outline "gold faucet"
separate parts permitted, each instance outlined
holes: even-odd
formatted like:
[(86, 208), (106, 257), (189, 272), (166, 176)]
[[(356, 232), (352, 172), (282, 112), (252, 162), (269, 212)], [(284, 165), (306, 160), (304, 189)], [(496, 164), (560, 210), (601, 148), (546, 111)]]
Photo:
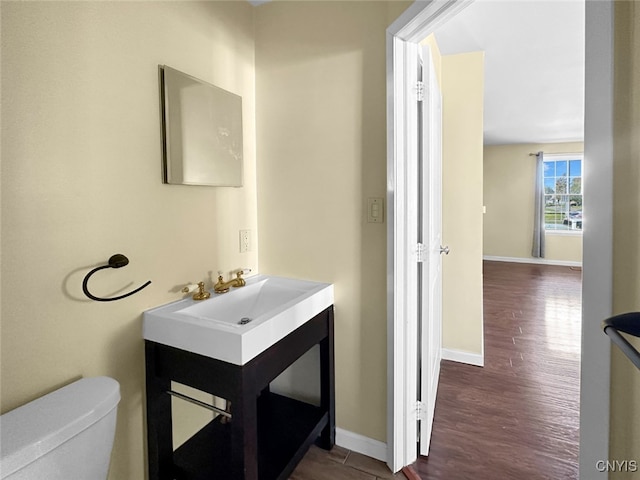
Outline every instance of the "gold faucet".
[(225, 293), (229, 291), (230, 287), (241, 287), (246, 285), (245, 281), (242, 277), (244, 270), (240, 270), (236, 273), (236, 277), (225, 283), (221, 272), (218, 272), (219, 274), (217, 282), (214, 286), (214, 293)]
[[(198, 282), (197, 287), (198, 291), (191, 297), (195, 300), (202, 300), (210, 298), (210, 292), (206, 291), (204, 287), (204, 282)], [(195, 285), (186, 285), (182, 290), (183, 293), (189, 293), (195, 290)]]

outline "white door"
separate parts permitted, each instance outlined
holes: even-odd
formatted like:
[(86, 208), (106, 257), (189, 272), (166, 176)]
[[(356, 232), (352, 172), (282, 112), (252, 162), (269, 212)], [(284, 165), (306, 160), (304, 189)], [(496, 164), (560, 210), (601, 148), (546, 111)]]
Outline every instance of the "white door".
[(419, 451), (421, 455), (428, 455), (431, 437), (441, 360), (442, 308), (442, 253), (448, 253), (448, 248), (442, 246), (442, 107), (441, 94), (431, 56), (429, 47), (422, 48), (422, 69), (423, 99), (419, 108), (421, 135), (421, 142), (419, 158), (420, 197), (419, 242), (422, 251), (420, 268), (419, 295), (419, 311), (420, 325), (419, 329), (420, 379), (419, 395), (420, 439)]

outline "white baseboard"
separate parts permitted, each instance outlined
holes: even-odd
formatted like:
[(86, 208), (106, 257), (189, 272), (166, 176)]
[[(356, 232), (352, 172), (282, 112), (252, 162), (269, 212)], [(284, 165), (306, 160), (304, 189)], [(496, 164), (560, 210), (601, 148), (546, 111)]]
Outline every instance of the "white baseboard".
[(492, 256), (484, 255), (483, 260), (504, 262), (521, 263), (535, 264), (552, 265), (563, 266), (578, 267), (582, 267), (582, 262), (573, 261), (557, 260), (553, 260), (541, 258), (534, 258), (532, 257), (528, 258), (508, 257), (496, 256)]
[(484, 366), (484, 355), (480, 354), (473, 353), (452, 349), (442, 348), (442, 359), (462, 363), (469, 364), (482, 367)]
[(347, 449), (376, 459), (386, 463), (387, 459), (387, 447), (386, 443), (355, 433), (336, 427), (336, 444)]

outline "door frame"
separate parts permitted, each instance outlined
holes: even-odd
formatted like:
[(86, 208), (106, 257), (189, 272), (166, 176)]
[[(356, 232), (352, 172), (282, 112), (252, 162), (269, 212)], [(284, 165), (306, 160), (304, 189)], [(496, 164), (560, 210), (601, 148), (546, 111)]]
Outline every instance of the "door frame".
[(412, 285), (409, 264), (414, 253), (408, 247), (410, 232), (409, 212), (415, 208), (408, 202), (410, 183), (411, 167), (407, 165), (405, 159), (411, 162), (417, 161), (417, 106), (414, 91), (417, 79), (416, 72), (418, 53), (418, 43), (440, 24), (472, 3), (453, 0), (414, 2), (387, 30), (387, 209), (388, 213), (387, 234), (387, 306), (388, 327), (387, 344), (388, 378), (387, 401), (387, 464), (394, 473), (417, 459), (416, 403), (418, 398), (417, 387), (417, 363), (416, 326), (406, 322), (406, 318), (417, 315), (417, 291), (407, 286)]
[[(606, 480), (607, 473), (595, 469), (596, 461), (609, 459), (610, 363), (610, 343), (601, 330), (600, 322), (612, 314), (613, 238), (613, 62), (614, 6), (611, 0), (598, 1), (586, 0), (585, 57), (585, 123), (584, 156), (598, 160), (589, 164), (588, 176), (584, 179), (589, 224), (598, 228), (586, 228), (583, 234), (583, 281), (580, 424), (580, 479)], [(387, 30), (387, 199), (388, 205), (387, 243), (387, 463), (394, 473), (417, 459), (416, 441), (408, 436), (408, 421), (413, 415), (416, 368), (409, 360), (411, 351), (410, 330), (404, 320), (412, 299), (407, 280), (407, 260), (411, 253), (407, 248), (407, 171), (404, 160), (415, 144), (410, 119), (409, 63), (418, 43), (441, 25), (471, 4), (473, 0), (416, 0)]]

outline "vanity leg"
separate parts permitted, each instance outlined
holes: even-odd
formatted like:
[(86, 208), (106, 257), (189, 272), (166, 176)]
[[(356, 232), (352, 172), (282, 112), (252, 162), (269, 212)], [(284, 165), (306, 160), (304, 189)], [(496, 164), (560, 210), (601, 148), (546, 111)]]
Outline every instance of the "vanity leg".
[(173, 452), (172, 431), (171, 398), (166, 392), (170, 389), (170, 381), (156, 376), (155, 347), (147, 343), (145, 347), (146, 367), (146, 407), (148, 464), (149, 480), (173, 480)]
[(335, 375), (334, 352), (334, 313), (332, 306), (327, 313), (328, 336), (320, 342), (320, 370), (321, 406), (322, 410), (328, 412), (328, 424), (322, 431), (317, 443), (323, 449), (329, 450), (335, 445)]
[(231, 464), (233, 479), (248, 480), (258, 480), (258, 438), (257, 415), (257, 394), (249, 389), (240, 392), (233, 404), (231, 427)]

